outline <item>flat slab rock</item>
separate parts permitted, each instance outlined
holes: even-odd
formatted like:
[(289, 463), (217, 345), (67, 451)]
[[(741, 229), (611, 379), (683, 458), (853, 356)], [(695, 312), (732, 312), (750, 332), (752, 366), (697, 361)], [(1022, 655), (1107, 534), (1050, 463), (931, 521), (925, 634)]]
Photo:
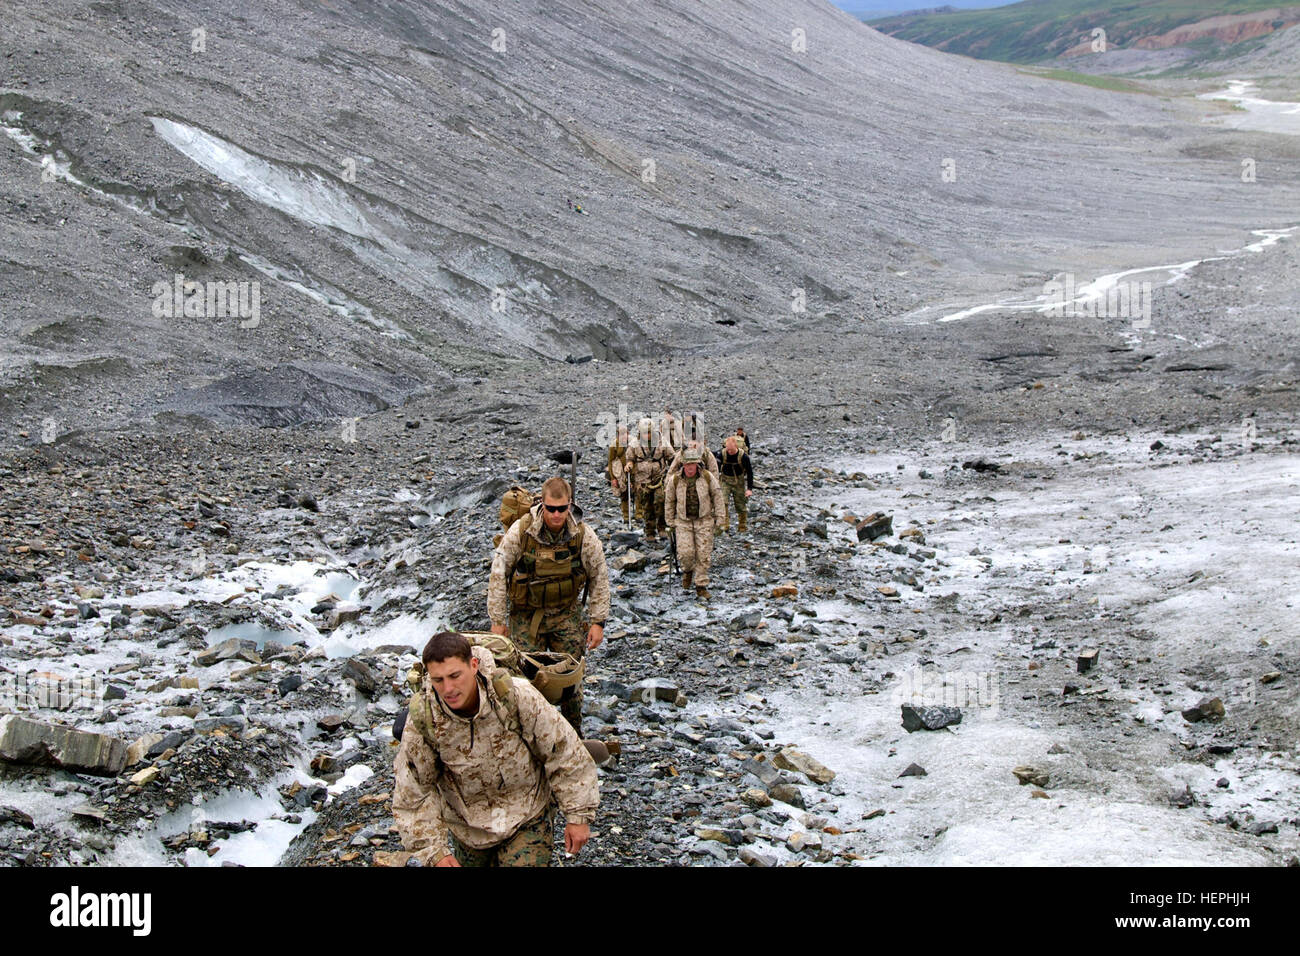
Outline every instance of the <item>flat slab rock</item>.
[(792, 748), (787, 747), (780, 750), (772, 759), (772, 764), (777, 768), (802, 773), (815, 783), (824, 785), (831, 782), (837, 774), (810, 756)]
[(50, 724), (10, 714), (0, 717), (0, 759), (13, 763), (60, 767), (76, 772), (106, 776), (117, 775), (126, 766), (128, 743), (124, 740), (103, 734)]

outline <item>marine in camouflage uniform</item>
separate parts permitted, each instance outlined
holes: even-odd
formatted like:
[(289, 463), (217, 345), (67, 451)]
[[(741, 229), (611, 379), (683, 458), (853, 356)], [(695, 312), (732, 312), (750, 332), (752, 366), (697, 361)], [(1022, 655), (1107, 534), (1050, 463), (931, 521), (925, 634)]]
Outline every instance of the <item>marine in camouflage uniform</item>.
[[(575, 520), (569, 508), (558, 531), (550, 529), (542, 513), (546, 505), (558, 501), (546, 490), (553, 480), (569, 486), (562, 479), (552, 479), (543, 486), (543, 500), (510, 527), (494, 554), (489, 580), (487, 608), (494, 632), (508, 636), (521, 651), (568, 653), (580, 660), (603, 640), (603, 628), (610, 611), (610, 584), (602, 544), (593, 530)], [(560, 705), (562, 714), (581, 735), (582, 689), (579, 683)], [(589, 626), (584, 630), (581, 597), (586, 588)]]
[[(615, 443), (608, 448), (608, 453), (606, 474), (612, 491), (619, 498), (621, 514), (625, 525), (629, 523), (629, 496), (627, 492), (628, 478), (626, 474), (626, 464), (625, 459), (628, 443), (627, 429), (623, 426), (619, 426)], [(642, 513), (638, 503), (634, 517), (640, 519)]]
[(654, 444), (650, 419), (643, 419), (639, 426), (638, 437), (629, 444), (625, 457), (626, 465), (632, 476), (634, 492), (644, 516), (646, 541), (655, 541), (660, 532), (666, 532), (667, 526), (664, 515), (664, 480), (668, 467), (674, 456), (674, 448), (662, 439)]
[(426, 673), (413, 699), (394, 766), (393, 815), (405, 849), (429, 867), (451, 856), (463, 866), (550, 866), (556, 804), (563, 811), (568, 827), (590, 827), (600, 798), (595, 764), (570, 726), (528, 681), (497, 671), (491, 653), (481, 646), (468, 649), (476, 662), (477, 707), (469, 714), (448, 707)]
[(706, 599), (715, 530), (725, 527), (725, 507), (719, 479), (701, 467), (701, 455), (697, 449), (689, 449), (684, 453), (681, 470), (670, 474), (666, 489), (666, 515), (676, 534), (678, 559), (683, 570), (682, 586), (688, 589), (694, 586), (698, 597)]

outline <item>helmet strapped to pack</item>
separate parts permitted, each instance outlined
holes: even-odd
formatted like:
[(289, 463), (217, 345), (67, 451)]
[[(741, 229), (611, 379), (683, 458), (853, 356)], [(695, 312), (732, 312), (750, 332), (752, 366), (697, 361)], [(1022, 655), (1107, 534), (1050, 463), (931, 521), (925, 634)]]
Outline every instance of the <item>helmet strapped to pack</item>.
[(520, 652), (522, 673), (552, 705), (573, 698), (585, 675), (585, 662), (566, 653), (552, 652)]
[[(525, 677), (552, 705), (572, 697), (585, 675), (585, 663), (569, 654), (554, 652), (525, 653), (520, 651), (509, 638), (490, 632), (463, 632), (462, 636), (473, 646), (483, 647), (493, 655), (494, 669), (490, 683), (496, 697), (504, 707), (503, 720), (510, 729), (522, 736), (517, 700), (514, 695), (512, 681), (515, 676)], [(425, 665), (418, 661), (408, 672), (407, 681), (413, 692), (408, 707), (408, 723), (416, 728), (436, 750), (436, 743), (429, 697), (424, 686)]]
[(499, 517), (503, 527), (503, 531), (494, 537), (494, 545), (498, 547), (505, 534), (517, 520), (528, 514), (538, 499), (526, 489), (520, 486), (513, 486), (503, 495), (499, 511)]

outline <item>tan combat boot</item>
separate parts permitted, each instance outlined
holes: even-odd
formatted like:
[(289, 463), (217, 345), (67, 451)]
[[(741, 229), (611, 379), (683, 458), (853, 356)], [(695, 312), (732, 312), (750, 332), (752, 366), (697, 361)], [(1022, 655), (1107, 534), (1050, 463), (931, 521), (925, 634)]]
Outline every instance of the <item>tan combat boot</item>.
[(706, 587), (702, 586), (696, 586), (696, 594), (698, 599), (707, 601), (710, 597), (710, 594)]
[(683, 573), (682, 580), (682, 584), (683, 588), (689, 590), (693, 584), (693, 571), (687, 571)]
[(747, 531), (747, 515), (740, 515), (738, 518), (738, 533), (743, 533)]

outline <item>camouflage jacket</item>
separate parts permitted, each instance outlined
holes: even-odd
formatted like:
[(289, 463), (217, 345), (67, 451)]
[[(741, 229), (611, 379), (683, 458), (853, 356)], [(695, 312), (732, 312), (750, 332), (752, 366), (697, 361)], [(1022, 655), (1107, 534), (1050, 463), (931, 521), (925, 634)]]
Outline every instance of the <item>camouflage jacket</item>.
[[(487, 603), (488, 616), (493, 625), (508, 625), (510, 606), (508, 595), (508, 582), (523, 551), (522, 521), (516, 521), (506, 533), (494, 554), (489, 580)], [(591, 621), (603, 624), (608, 619), (610, 611), (610, 582), (602, 544), (592, 528), (588, 525), (584, 533), (581, 558), (588, 578), (588, 616)], [(537, 503), (531, 510), (532, 517), (527, 533), (541, 543), (545, 524), (541, 513), (543, 504)], [(577, 534), (578, 524), (569, 512), (563, 534), (567, 539)]]
[[(709, 471), (716, 477), (720, 477), (718, 460), (711, 450), (707, 448), (701, 448), (700, 451), (702, 458), (701, 462), (703, 469)], [(680, 473), (682, 461), (683, 452), (678, 452), (673, 459), (669, 467), (669, 473)]]
[(673, 447), (660, 443), (652, 448), (643, 444), (639, 438), (629, 442), (625, 456), (625, 463), (632, 476), (635, 491), (656, 484), (663, 476), (674, 455)]
[(607, 454), (606, 478), (612, 481), (617, 481), (622, 479), (625, 469), (625, 459), (627, 446), (616, 443), (608, 447)]
[(423, 688), (437, 746), (432, 746), (414, 723), (408, 719), (395, 762), (394, 816), (404, 847), (429, 866), (450, 853), (448, 830), (462, 846), (485, 850), (507, 840), (524, 824), (536, 818), (554, 798), (570, 824), (591, 824), (600, 799), (597, 772), (591, 757), (568, 722), (523, 678), (513, 678), (511, 693), (516, 703), (519, 727), (512, 726), (512, 708), (495, 694), (491, 679), (494, 668), (491, 652), (476, 646), (471, 650), (479, 662), (479, 711), (471, 718), (460, 717), (445, 706), (426, 677)]
[[(699, 505), (699, 521), (721, 526), (726, 517), (726, 508), (720, 480), (706, 469), (698, 469), (694, 485)], [(689, 481), (679, 469), (670, 475), (665, 490), (665, 519), (669, 526), (688, 521), (686, 497)]]

